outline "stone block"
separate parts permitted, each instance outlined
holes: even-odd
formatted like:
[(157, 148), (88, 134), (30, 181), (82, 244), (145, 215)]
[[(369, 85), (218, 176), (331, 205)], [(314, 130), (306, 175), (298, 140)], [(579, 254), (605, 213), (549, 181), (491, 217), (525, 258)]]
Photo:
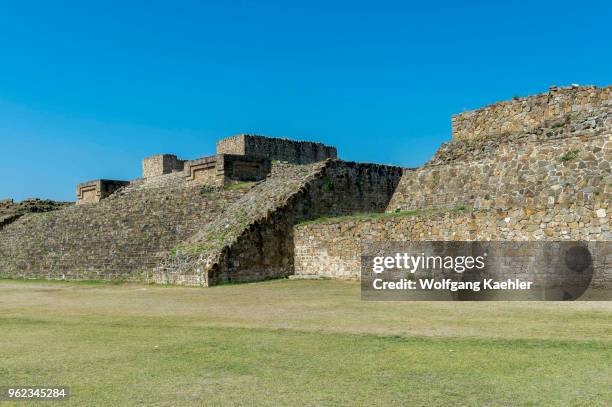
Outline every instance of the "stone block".
[(213, 186), (223, 186), (224, 182), (223, 167), (219, 168), (217, 165), (217, 156), (211, 156), (193, 160), (185, 161), (183, 172), (187, 180), (197, 183), (205, 184)]
[(337, 153), (336, 148), (313, 142), (296, 141), (287, 139), (265, 137), (256, 135), (242, 134), (223, 139), (217, 142), (217, 154), (222, 154), (243, 155), (261, 158), (266, 158), (273, 161), (280, 161), (298, 164), (305, 164), (323, 161), (330, 158), (337, 158)]
[(220, 187), (228, 183), (234, 182), (251, 181), (260, 181), (266, 178), (271, 171), (271, 161), (265, 158), (228, 154), (220, 154), (215, 156), (206, 157), (195, 160), (186, 161), (183, 170), (185, 176), (188, 181)]
[(573, 117), (585, 113), (591, 115), (612, 99), (612, 86), (600, 88), (592, 86), (570, 86), (572, 87), (552, 88), (546, 93), (497, 103), (472, 111), (465, 112), (452, 117), (452, 132), (454, 141), (474, 140), (489, 137), (503, 137), (516, 132), (532, 132), (538, 129), (547, 129), (552, 132), (559, 131), (571, 124)]
[(98, 179), (100, 180), (95, 180), (84, 183), (78, 184), (77, 189), (77, 205), (89, 203), (96, 203), (112, 194), (117, 190), (130, 184), (129, 181)]
[(176, 155), (168, 154), (159, 154), (144, 159), (142, 163), (142, 177), (146, 179), (147, 178), (168, 174), (174, 172), (183, 170), (184, 160), (178, 159)]

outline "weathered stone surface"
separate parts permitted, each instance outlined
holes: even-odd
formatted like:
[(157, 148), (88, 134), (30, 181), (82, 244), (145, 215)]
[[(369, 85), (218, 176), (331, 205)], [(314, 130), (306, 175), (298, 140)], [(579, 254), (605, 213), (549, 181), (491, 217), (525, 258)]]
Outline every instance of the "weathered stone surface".
[[(219, 141), (217, 155), (187, 162), (170, 155), (153, 156), (143, 162), (143, 178), (134, 180), (99, 202), (41, 214), (9, 215), (4, 221), (0, 217), (0, 276), (87, 279), (103, 278), (149, 280), (161, 283), (208, 285), (231, 281), (251, 281), (294, 274), (352, 277), (355, 256), (364, 240), (612, 240), (610, 222), (612, 141), (610, 88), (582, 88), (557, 89), (545, 94), (503, 103), (460, 115), (454, 119), (455, 141), (444, 145), (427, 165), (414, 169), (336, 161), (336, 149), (320, 144), (242, 135)], [(339, 223), (293, 227), (300, 221), (321, 217), (370, 212), (389, 212), (438, 208), (447, 210), (428, 215), (371, 220), (348, 220)], [(255, 181), (242, 185), (233, 183), (238, 180)], [(0, 207), (14, 204), (3, 200)]]
[(318, 143), (266, 137), (255, 135), (241, 134), (235, 136), (223, 139), (217, 142), (217, 154), (227, 154), (244, 155), (263, 158), (267, 158), (271, 160), (299, 164), (307, 164), (337, 158), (336, 148), (328, 146)]
[(203, 184), (220, 187), (233, 182), (261, 181), (266, 178), (271, 171), (271, 160), (267, 158), (263, 158), (251, 156), (226, 154), (217, 154), (219, 155), (199, 159), (186, 161), (184, 165), (184, 173), (187, 180)]
[(477, 110), (465, 112), (452, 117), (453, 133), (453, 141), (477, 140), (491, 136), (504, 136), (515, 133), (530, 133), (536, 131), (545, 131), (571, 125), (574, 118), (584, 114), (591, 118), (587, 123), (586, 129), (596, 128), (599, 110), (609, 108), (612, 97), (612, 86), (600, 88), (592, 86), (571, 86), (567, 87), (551, 87), (549, 92), (533, 96), (496, 103)]
[[(552, 240), (609, 241), (611, 236), (603, 232), (603, 228), (595, 225), (595, 217), (593, 212), (586, 209), (580, 210), (589, 223), (577, 229), (564, 221), (543, 220), (536, 224), (522, 207), (505, 212), (494, 210), (466, 211), (440, 211), (432, 213), (423, 213), (412, 216), (391, 216), (383, 218), (363, 219), (347, 221), (341, 219), (311, 224), (298, 225), (293, 229), (295, 275), (301, 275), (350, 279), (356, 279), (360, 277), (362, 251), (365, 243), (371, 242), (432, 241), (458, 240), (463, 241), (529, 241)], [(602, 267), (599, 274), (594, 276), (594, 285), (612, 286), (612, 270)], [(547, 209), (548, 216), (562, 218), (574, 210), (569, 208), (556, 207)], [(611, 219), (607, 217), (605, 227), (610, 227)], [(505, 227), (503, 223), (517, 225), (513, 228)]]
[(109, 180), (101, 179), (78, 184), (77, 189), (77, 205), (96, 203), (130, 184), (130, 181)]
[(445, 163), (430, 164), (417, 169), (406, 169), (388, 211), (443, 207), (450, 208), (461, 204), (483, 209), (490, 208), (509, 208), (521, 205), (544, 207), (557, 204), (577, 204), (594, 207), (612, 199), (612, 174), (607, 167), (612, 160), (612, 150), (603, 148), (608, 143), (612, 142), (612, 111), (609, 111), (607, 125), (601, 128), (596, 135), (583, 138), (571, 133), (562, 138), (546, 141), (534, 141), (527, 139), (499, 142), (486, 154), (466, 157)]
[(178, 159), (176, 155), (170, 154), (159, 154), (143, 159), (142, 165), (142, 178), (148, 178), (183, 170), (184, 160)]
[(11, 199), (4, 199), (0, 201), (0, 230), (5, 226), (17, 220), (24, 215), (30, 213), (42, 213), (62, 209), (74, 204), (71, 202), (60, 202), (49, 200), (44, 200), (34, 198), (28, 199), (16, 203)]
[(186, 284), (202, 284), (207, 285), (230, 281), (251, 281), (293, 274), (293, 251), (292, 228), (298, 221), (330, 215), (340, 215), (358, 212), (384, 212), (401, 176), (401, 168), (381, 165), (351, 163), (337, 160), (329, 160), (323, 163), (298, 166), (285, 166), (273, 172), (271, 177), (254, 187), (240, 199), (228, 207), (218, 219), (207, 225), (184, 244), (178, 246), (178, 253), (173, 253), (155, 273), (155, 281)]
[(29, 213), (3, 228), (0, 234), (0, 277), (23, 277), (81, 279), (108, 279), (145, 280), (150, 272), (175, 244), (192, 236), (201, 226), (214, 220), (224, 208), (244, 194), (244, 190), (217, 190), (202, 194), (200, 186), (192, 186), (182, 181), (183, 177), (173, 178), (174, 174), (167, 174), (172, 184), (135, 183), (97, 203), (88, 205), (71, 206), (48, 213)]

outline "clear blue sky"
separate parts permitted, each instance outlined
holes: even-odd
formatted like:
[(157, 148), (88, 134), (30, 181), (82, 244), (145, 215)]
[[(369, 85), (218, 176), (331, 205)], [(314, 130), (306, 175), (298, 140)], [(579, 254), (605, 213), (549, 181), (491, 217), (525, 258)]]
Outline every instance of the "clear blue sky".
[(132, 179), (139, 176), (142, 157), (167, 151), (188, 159), (214, 153), (214, 140), (241, 132), (319, 141), (337, 146), (341, 159), (413, 166), (422, 165), (451, 134), (450, 115), (508, 98), (545, 91), (550, 85), (584, 84), (607, 85), (612, 83), (612, 3), (608, 1), (449, 2), (325, 1), (290, 2), (286, 1), (173, 1), (162, 2), (14, 1), (0, 4), (0, 199), (36, 197), (73, 200), (76, 183), (98, 178)]

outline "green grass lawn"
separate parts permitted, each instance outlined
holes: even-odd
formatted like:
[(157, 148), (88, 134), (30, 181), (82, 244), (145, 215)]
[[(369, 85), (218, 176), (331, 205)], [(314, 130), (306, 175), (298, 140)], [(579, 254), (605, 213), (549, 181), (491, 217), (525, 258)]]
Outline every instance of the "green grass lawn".
[(432, 302), (360, 302), (358, 283), (333, 281), (282, 281), (215, 287), (207, 289), (127, 285), (0, 281), (0, 385), (68, 385), (73, 393), (65, 405), (312, 405), (563, 406), (612, 406), (612, 302), (547, 303), (510, 302), (462, 303)]

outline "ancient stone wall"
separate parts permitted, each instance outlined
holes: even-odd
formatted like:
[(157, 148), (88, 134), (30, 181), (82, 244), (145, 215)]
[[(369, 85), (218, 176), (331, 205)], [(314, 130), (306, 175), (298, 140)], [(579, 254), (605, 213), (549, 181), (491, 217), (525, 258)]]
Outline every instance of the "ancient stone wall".
[(148, 178), (183, 170), (184, 160), (178, 159), (176, 155), (170, 154), (159, 154), (143, 159), (142, 166), (142, 178)]
[[(292, 228), (297, 221), (328, 215), (339, 215), (360, 212), (381, 212), (385, 210), (401, 176), (401, 168), (378, 165), (362, 164), (332, 160), (324, 163), (286, 168), (255, 187), (246, 195), (230, 207), (219, 220), (207, 226), (185, 245), (179, 248), (179, 255), (157, 274), (158, 281), (185, 284), (198, 284), (201, 280), (196, 271), (207, 274), (208, 284), (214, 284), (230, 281), (252, 281), (293, 274), (293, 257)], [(187, 264), (186, 268), (180, 269), (180, 263)]]
[(562, 88), (552, 87), (548, 93), (501, 102), (476, 110), (454, 115), (452, 119), (453, 135), (453, 140), (458, 141), (484, 138), (492, 136), (503, 136), (514, 133), (530, 133), (537, 129), (556, 126), (561, 123), (571, 122), (585, 113), (595, 117), (600, 109), (609, 109), (612, 102), (612, 86), (600, 88), (592, 86), (571, 86)]
[(166, 174), (168, 184), (135, 183), (96, 204), (75, 206), (47, 213), (30, 213), (4, 227), (0, 234), (0, 277), (12, 277), (65, 279), (110, 279), (145, 280), (148, 274), (175, 244), (190, 237), (203, 225), (215, 220), (225, 208), (245, 193), (241, 190), (217, 190), (203, 194), (200, 186), (189, 186), (178, 178), (172, 178), (173, 174)]
[(293, 246), (292, 239), (293, 225), (302, 220), (315, 218), (364, 212), (383, 212), (400, 178), (400, 169), (396, 167), (351, 163), (339, 161), (331, 161), (309, 180), (298, 192), (287, 200), (287, 204), (269, 213), (269, 215), (255, 222), (235, 244), (229, 247), (225, 258), (211, 273), (211, 282), (216, 283), (228, 281), (252, 281), (293, 274)]
[(118, 190), (125, 187), (131, 183), (129, 181), (109, 180), (101, 179), (82, 183), (77, 185), (77, 205), (92, 203), (96, 203), (114, 193)]
[(196, 183), (220, 187), (232, 182), (259, 181), (264, 180), (271, 170), (271, 161), (266, 158), (228, 154), (219, 154), (219, 155), (186, 161), (184, 165), (184, 173), (187, 180)]
[[(186, 162), (168, 154), (150, 157), (143, 161), (143, 177), (102, 194), (103, 185), (81, 189), (82, 201), (105, 199), (90, 205), (81, 205), (41, 214), (21, 214), (0, 219), (0, 277), (38, 277), (84, 279), (147, 279), (162, 283), (209, 285), (232, 281), (252, 281), (298, 273), (346, 277), (354, 276), (356, 254), (362, 242), (370, 239), (417, 240), (567, 240), (610, 241), (610, 219), (612, 191), (612, 107), (609, 88), (584, 88), (558, 89), (531, 98), (505, 102), (454, 117), (454, 141), (444, 145), (427, 165), (415, 170), (379, 165), (350, 163), (336, 160), (336, 149), (321, 144), (242, 135), (218, 141), (216, 156)], [(297, 222), (320, 217), (387, 211), (389, 218), (294, 227)], [(426, 216), (392, 216), (396, 211), (425, 210), (445, 209)], [(238, 180), (257, 181), (253, 183), (226, 185)]]
[(20, 202), (15, 202), (11, 199), (4, 199), (0, 201), (0, 231), (4, 227), (29, 213), (41, 213), (53, 211), (65, 208), (73, 205), (75, 203), (69, 202), (61, 202), (49, 200), (33, 199), (27, 199)]
[[(519, 205), (566, 205), (574, 201), (582, 202), (596, 209), (600, 202), (609, 202), (611, 197), (612, 125), (612, 102), (609, 87), (567, 89), (510, 102), (505, 102), (461, 115), (466, 120), (475, 123), (479, 118), (492, 125), (488, 127), (483, 124), (462, 127), (464, 133), (456, 133), (453, 141), (442, 146), (428, 164), (420, 168), (406, 171), (388, 210), (406, 210), (433, 207), (451, 207), (461, 205), (469, 205), (479, 208), (507, 208)], [(552, 119), (532, 122), (513, 110), (521, 106), (528, 113), (549, 108), (560, 113)], [(505, 121), (532, 123), (524, 128), (516, 128), (502, 137), (493, 124)], [(481, 128), (488, 128), (487, 132), (480, 132)]]
[(194, 186), (196, 185), (189, 185), (189, 180), (187, 180), (183, 172), (172, 172), (172, 173), (146, 178), (141, 178), (130, 181), (130, 184), (121, 191), (120, 192), (128, 192), (135, 190), (160, 188), (168, 188), (172, 189), (180, 187)]
[(320, 143), (298, 141), (243, 134), (223, 139), (217, 142), (217, 154), (226, 154), (245, 155), (255, 157), (267, 158), (274, 161), (284, 161), (297, 164), (305, 164), (323, 161), (330, 158), (337, 158), (337, 153), (335, 147), (326, 146)]
[(567, 205), (578, 203), (595, 209), (612, 199), (612, 134), (588, 136), (575, 136), (544, 142), (500, 143), (488, 154), (467, 160), (457, 160), (444, 164), (434, 164), (415, 169), (406, 169), (387, 211), (445, 207), (450, 208), (465, 205), (477, 208), (498, 208), (503, 209), (524, 205), (537, 205), (545, 207), (558, 204)]
[(210, 156), (194, 160), (190, 160), (185, 162), (183, 171), (186, 179), (198, 183), (216, 186), (222, 186), (224, 183), (223, 169), (218, 167), (217, 160), (217, 156)]
[(235, 182), (260, 181), (266, 178), (271, 171), (271, 161), (269, 158), (249, 156), (244, 156), (228, 154), (218, 154), (218, 167), (222, 169), (224, 180), (224, 184)]
[[(608, 209), (592, 210), (583, 206), (572, 208), (556, 206), (548, 209), (526, 207), (505, 211), (498, 210), (421, 212), (413, 215), (389, 215), (383, 218), (361, 219), (332, 219), (315, 223), (297, 225), (293, 230), (295, 274), (299, 276), (314, 276), (334, 278), (358, 279), (360, 275), (362, 250), (367, 242), (446, 241), (527, 241), (555, 240), (612, 241), (611, 217)], [(608, 285), (612, 282), (612, 269), (609, 262), (612, 257), (612, 253), (608, 253), (608, 265), (597, 269), (599, 273), (594, 276), (593, 284), (597, 286)]]

